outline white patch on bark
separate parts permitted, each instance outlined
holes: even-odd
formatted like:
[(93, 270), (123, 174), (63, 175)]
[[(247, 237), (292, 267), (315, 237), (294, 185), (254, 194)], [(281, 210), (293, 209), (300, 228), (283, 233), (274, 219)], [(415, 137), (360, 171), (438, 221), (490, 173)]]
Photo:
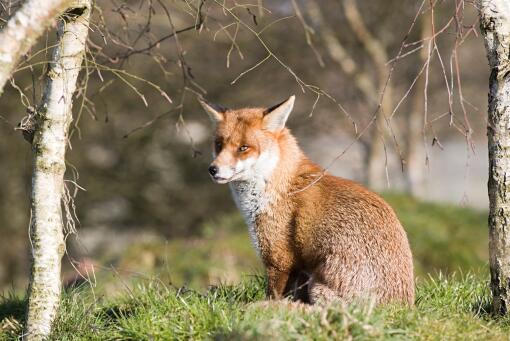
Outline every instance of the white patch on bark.
[(506, 0), (480, 0), (480, 20), (481, 30), (484, 37), (491, 72), (489, 90), (488, 129), (489, 169), (488, 191), (490, 204), (489, 217), (489, 230), (490, 234), (489, 245), (491, 276), (491, 287), (494, 298), (494, 312), (505, 314), (510, 307), (510, 2)]
[(46, 339), (51, 331), (51, 325), (56, 316), (60, 301), (61, 283), (60, 273), (61, 267), (61, 259), (65, 249), (63, 237), (62, 205), (63, 181), (65, 170), (65, 155), (68, 138), (68, 129), (72, 119), (72, 98), (83, 59), (88, 31), (88, 21), (90, 16), (91, 4), (90, 0), (72, 2), (72, 8), (83, 8), (83, 12), (74, 17), (70, 16), (66, 22), (59, 22), (57, 30), (58, 39), (50, 60), (42, 103), (37, 113), (37, 125), (32, 147), (33, 153), (33, 168), (31, 202), (31, 211), (32, 217), (30, 230), (33, 262), (29, 290), (29, 303), (25, 339), (34, 340)]

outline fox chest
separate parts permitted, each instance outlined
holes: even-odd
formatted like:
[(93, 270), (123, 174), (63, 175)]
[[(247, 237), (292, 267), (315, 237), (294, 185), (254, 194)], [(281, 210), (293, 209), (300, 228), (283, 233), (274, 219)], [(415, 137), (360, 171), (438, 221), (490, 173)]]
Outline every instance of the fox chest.
[(266, 191), (263, 183), (252, 183), (244, 182), (242, 183), (236, 183), (231, 185), (231, 189), (235, 203), (242, 214), (245, 221), (248, 227), (248, 230), (252, 244), (260, 257), (261, 255), (261, 249), (265, 249), (269, 247), (268, 243), (271, 232), (275, 229), (272, 228), (273, 223), (267, 219), (272, 213), (276, 200), (269, 195)]

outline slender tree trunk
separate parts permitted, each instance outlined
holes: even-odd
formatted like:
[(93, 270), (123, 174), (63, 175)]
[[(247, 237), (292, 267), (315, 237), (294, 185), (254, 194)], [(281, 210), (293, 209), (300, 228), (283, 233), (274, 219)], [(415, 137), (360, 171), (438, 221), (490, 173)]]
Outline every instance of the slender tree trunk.
[(362, 45), (371, 59), (375, 68), (376, 77), (376, 81), (378, 92), (372, 95), (379, 101), (381, 91), (385, 88), (385, 92), (376, 115), (375, 123), (371, 131), (368, 143), (368, 148), (365, 159), (366, 167), (366, 182), (369, 187), (380, 190), (386, 187), (386, 180), (387, 152), (384, 147), (384, 138), (388, 136), (386, 117), (392, 113), (393, 109), (393, 90), (391, 84), (386, 84), (388, 73), (387, 63), (388, 59), (385, 47), (368, 29), (358, 8), (357, 0), (343, 0), (342, 2), (346, 18), (354, 34)]
[[(366, 177), (365, 182), (370, 188), (380, 190), (387, 188), (388, 183), (386, 178), (387, 158), (388, 153), (385, 149), (385, 143), (384, 139), (388, 134), (387, 124), (386, 119), (387, 115), (390, 115), (393, 109), (393, 99), (392, 101), (393, 91), (392, 86), (388, 84), (378, 110), (375, 121), (370, 131), (370, 139), (367, 144), (367, 148), (365, 156)], [(380, 59), (373, 56), (372, 58), (377, 70), (378, 86), (381, 92), (384, 87), (387, 75), (386, 65)], [(381, 45), (377, 44), (378, 48), (383, 49)], [(381, 55), (385, 55), (385, 52), (381, 52)]]
[(14, 70), (20, 57), (25, 54), (43, 32), (45, 28), (49, 26), (54, 18), (65, 10), (71, 2), (70, 0), (28, 0), (22, 6), (7, 23), (0, 33), (0, 95), (2, 94), (4, 86)]
[[(385, 85), (388, 71), (386, 64), (388, 59), (385, 48), (380, 41), (370, 33), (354, 0), (344, 0), (343, 3), (346, 19), (356, 38), (370, 57), (376, 70), (375, 77), (360, 67), (358, 63), (349, 53), (340, 40), (337, 34), (326, 22), (319, 2), (306, 0), (305, 4), (311, 19), (321, 37), (330, 56), (341, 68), (344, 73), (353, 79), (353, 83), (370, 103), (378, 106), (380, 94)], [(383, 189), (386, 184), (385, 178), (386, 158), (383, 139), (387, 130), (387, 125), (385, 121), (385, 115), (389, 115), (393, 111), (392, 92), (392, 85), (388, 84), (379, 110), (368, 140), (365, 145), (366, 149), (364, 160), (365, 171), (364, 180), (368, 186), (377, 189)]]
[(377, 89), (371, 76), (367, 71), (361, 68), (358, 63), (349, 53), (340, 40), (338, 32), (335, 32), (332, 28), (326, 21), (319, 3), (315, 1), (306, 1), (305, 4), (308, 14), (317, 32), (322, 39), (331, 59), (340, 66), (343, 72), (353, 80), (354, 84), (371, 104), (377, 104)]
[[(406, 191), (414, 196), (422, 194), (424, 189), (425, 171), (425, 151), (423, 137), (424, 122), (423, 121), (424, 114), (425, 82), (425, 77), (421, 77), (416, 83), (414, 93), (412, 107), (407, 119), (407, 142), (406, 159), (407, 163), (406, 180)], [(424, 17), (421, 24), (421, 39), (424, 41), (432, 35), (432, 24), (429, 17)], [(419, 65), (424, 65), (429, 55), (429, 49), (423, 47), (420, 51), (420, 61)]]
[(32, 143), (33, 157), (33, 168), (31, 206), (31, 228), (32, 266), (29, 290), (29, 302), (26, 329), (26, 339), (39, 340), (46, 338), (51, 333), (51, 325), (55, 318), (59, 305), (61, 289), (61, 259), (65, 249), (63, 236), (62, 199), (65, 168), (65, 153), (68, 140), (68, 129), (72, 119), (72, 98), (83, 59), (88, 31), (88, 24), (91, 8), (90, 0), (74, 1), (64, 15), (57, 28), (58, 44), (53, 50), (41, 106), (37, 111), (35, 135)]
[(496, 313), (506, 314), (510, 305), (510, 2), (506, 0), (480, 0), (480, 20), (481, 30), (484, 37), (491, 72), (489, 86), (488, 131), (489, 169), (488, 191), (490, 204), (488, 225), (490, 235), (489, 246), (491, 277), (491, 287), (493, 295), (493, 305)]
[(387, 158), (388, 153), (385, 150), (385, 141), (383, 140), (386, 135), (387, 129), (387, 124), (385, 121), (385, 115), (391, 114), (392, 109), (391, 90), (388, 86), (380, 107), (376, 115), (376, 119), (371, 130), (370, 139), (365, 156), (366, 176), (365, 182), (367, 186), (373, 189), (380, 190), (387, 188), (388, 183), (386, 178)]

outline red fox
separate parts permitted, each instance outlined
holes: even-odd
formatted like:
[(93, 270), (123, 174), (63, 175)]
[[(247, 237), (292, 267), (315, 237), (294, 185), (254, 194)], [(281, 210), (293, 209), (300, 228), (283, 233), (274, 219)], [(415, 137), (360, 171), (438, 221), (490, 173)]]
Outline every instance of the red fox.
[(299, 147), (295, 138), (285, 126), (287, 119), (293, 108), (295, 95), (285, 101), (270, 108), (249, 108), (233, 110), (199, 100), (215, 125), (214, 159), (208, 170), (213, 180), (220, 184), (229, 184), (235, 201), (247, 223), (252, 243), (265, 266), (267, 277), (267, 297), (271, 300), (289, 296), (312, 304), (321, 301), (327, 302), (336, 299), (348, 302), (369, 299), (377, 303), (402, 302), (410, 305), (414, 304), (414, 282), (412, 256), (406, 234), (392, 208), (379, 196), (352, 181), (330, 175), (307, 158)]

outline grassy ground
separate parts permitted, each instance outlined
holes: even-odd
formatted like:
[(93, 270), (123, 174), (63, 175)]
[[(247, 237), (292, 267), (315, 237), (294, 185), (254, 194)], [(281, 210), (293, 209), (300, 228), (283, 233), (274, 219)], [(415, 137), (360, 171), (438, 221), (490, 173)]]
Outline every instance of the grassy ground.
[[(509, 340), (510, 326), (508, 318), (493, 318), (487, 310), (489, 295), (485, 276), (468, 274), (424, 280), (418, 283), (416, 307), (412, 308), (397, 306), (374, 307), (370, 305), (348, 306), (337, 304), (321, 307), (306, 306), (288, 302), (271, 303), (263, 302), (264, 283), (261, 277), (248, 277), (235, 286), (224, 286), (214, 287), (203, 293), (189, 289), (177, 289), (157, 281), (151, 281), (125, 290), (122, 296), (115, 299), (104, 299), (93, 295), (88, 289), (66, 294), (52, 340), (139, 340), (204, 339), (227, 340), (267, 339), (284, 340), (374, 339), (431, 340)], [(22, 302), (10, 299), (11, 305), (17, 306), (13, 314), (6, 320), (5, 309), (0, 307), (0, 316), (3, 320), (1, 339), (14, 339), (20, 334), (22, 320)]]
[[(104, 254), (96, 271), (96, 286), (85, 285), (66, 293), (52, 339), (57, 340), (143, 340), (198, 339), (236, 340), (253, 339), (359, 339), (492, 340), (510, 339), (510, 319), (493, 318), (488, 311), (489, 294), (488, 287), (486, 214), (465, 208), (421, 202), (399, 194), (386, 194), (385, 197), (395, 209), (407, 231), (413, 251), (417, 278), (417, 299), (415, 308), (392, 306), (374, 308), (369, 305), (347, 307), (337, 304), (325, 307), (300, 306), (289, 302), (269, 303), (263, 301), (264, 284), (262, 277), (242, 275), (262, 272), (260, 263), (252, 249), (243, 223), (238, 214), (229, 215), (205, 225), (201, 236), (191, 239), (176, 240), (130, 245), (122, 255)], [(0, 299), (0, 340), (16, 339), (20, 334), (24, 317), (24, 299), (12, 295)]]

